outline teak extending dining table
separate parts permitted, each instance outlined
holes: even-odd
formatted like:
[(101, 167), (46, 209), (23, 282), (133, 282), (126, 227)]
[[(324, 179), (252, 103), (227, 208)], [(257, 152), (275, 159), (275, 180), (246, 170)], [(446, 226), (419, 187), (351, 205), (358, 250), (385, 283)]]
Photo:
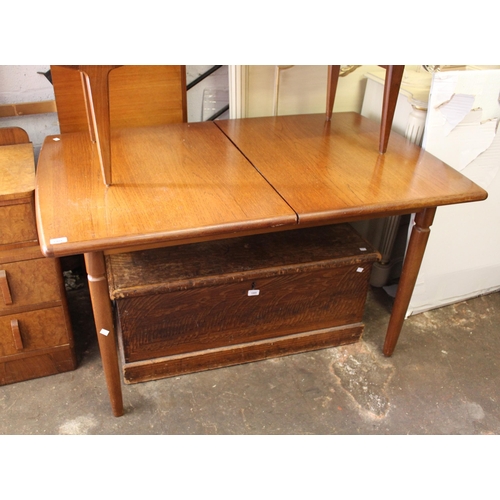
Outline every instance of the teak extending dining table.
[(105, 254), (184, 244), (412, 213), (416, 216), (383, 349), (384, 355), (392, 355), (400, 332), (422, 259), (436, 208), (442, 205), (479, 201), (487, 197), (487, 192), (455, 170), (396, 133), (392, 133), (387, 153), (378, 152), (379, 125), (355, 113), (334, 113), (330, 122), (321, 114), (251, 118), (198, 123), (185, 123), (112, 130), (110, 142), (114, 184), (107, 186), (102, 182), (98, 152), (86, 133), (70, 133), (46, 137), (38, 162), (36, 192), (37, 225), (42, 253), (52, 258), (84, 253), (99, 345), (112, 408), (115, 416), (123, 415), (122, 391), (113, 317), (105, 266)]

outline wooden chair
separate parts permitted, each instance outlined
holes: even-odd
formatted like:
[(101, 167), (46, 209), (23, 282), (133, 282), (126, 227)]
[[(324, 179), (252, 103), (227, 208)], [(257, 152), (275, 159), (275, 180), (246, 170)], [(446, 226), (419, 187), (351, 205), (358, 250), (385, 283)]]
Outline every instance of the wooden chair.
[[(106, 185), (112, 185), (110, 135), (111, 127), (148, 126), (187, 120), (186, 77), (185, 66), (125, 66), (103, 65), (72, 65), (70, 66), (52, 66), (51, 70), (61, 133), (88, 130), (92, 141), (97, 144), (103, 178)], [(380, 154), (386, 152), (401, 82), (405, 66), (383, 66), (386, 70), (379, 147)], [(329, 66), (328, 75), (326, 117), (327, 121), (331, 120), (340, 70), (340, 66)]]
[(184, 66), (133, 66), (76, 65), (72, 66), (50, 66), (61, 133), (89, 131), (90, 139), (97, 144), (105, 185), (112, 185), (110, 138), (110, 129), (116, 128), (150, 126), (187, 121), (186, 71)]
[[(386, 75), (384, 87), (384, 95), (382, 109), (382, 116), (380, 132), (379, 151), (382, 154), (386, 152), (399, 92), (405, 66), (401, 65), (391, 66), (380, 66), (386, 69)], [(341, 66), (328, 66), (328, 72), (326, 117), (327, 121), (331, 121), (338, 80)]]

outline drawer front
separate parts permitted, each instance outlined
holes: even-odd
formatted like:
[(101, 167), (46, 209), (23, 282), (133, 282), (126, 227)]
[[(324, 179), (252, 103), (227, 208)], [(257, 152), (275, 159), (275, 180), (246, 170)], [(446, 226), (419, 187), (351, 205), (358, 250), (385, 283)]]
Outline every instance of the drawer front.
[(162, 356), (185, 353), (255, 341), (307, 331), (361, 322), (365, 303), (371, 264), (360, 272), (357, 265), (345, 267), (322, 269), (311, 272), (300, 272), (241, 282), (117, 300), (117, 310), (121, 327), (121, 339), (126, 362), (152, 359)]
[(29, 203), (23, 203), (14, 205), (0, 206), (0, 246), (31, 241), (37, 241), (37, 232), (35, 222), (35, 217), (33, 211), (33, 206)]
[(68, 344), (69, 340), (64, 312), (62, 307), (51, 308), (11, 315), (0, 316), (0, 356), (6, 356), (49, 347), (53, 347)]
[(57, 263), (56, 259), (43, 258), (16, 262), (0, 264), (0, 314), (7, 314), (10, 309), (27, 306), (56, 301), (60, 301), (61, 291), (61, 287)]
[(33, 353), (21, 358), (8, 358), (0, 359), (0, 385), (4, 385), (65, 372), (76, 369), (76, 359), (73, 349), (69, 346), (65, 346), (45, 352)]

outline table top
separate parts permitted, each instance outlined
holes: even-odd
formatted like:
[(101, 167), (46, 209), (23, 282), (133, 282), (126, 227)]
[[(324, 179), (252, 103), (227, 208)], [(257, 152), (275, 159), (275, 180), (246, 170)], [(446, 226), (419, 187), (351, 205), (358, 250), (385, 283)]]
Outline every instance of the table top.
[(217, 121), (216, 123), (298, 214), (300, 224), (310, 224), (349, 221), (413, 212), (428, 207), (482, 200), (487, 197), (487, 193), (463, 175), (395, 132), (391, 134), (387, 153), (378, 153), (379, 124), (356, 113), (334, 113), (331, 122), (326, 122), (323, 114), (284, 116)]
[(48, 256), (60, 256), (95, 251), (153, 245), (158, 243), (223, 237), (247, 231), (256, 232), (285, 225), (296, 226), (296, 214), (212, 122), (190, 124), (184, 123), (116, 130), (112, 132), (111, 151), (113, 185), (106, 187), (103, 182), (96, 147), (92, 145), (87, 133), (72, 133), (46, 137), (38, 160), (36, 195), (37, 224), (42, 252)]
[(37, 223), (42, 250), (46, 256), (60, 256), (86, 252), (213, 239), (296, 227), (350, 221), (417, 211), (424, 208), (485, 199), (487, 193), (461, 174), (397, 134), (391, 134), (388, 150), (384, 155), (378, 153), (379, 125), (355, 113), (338, 113), (327, 123), (324, 114), (256, 118), (114, 130), (111, 141), (113, 185), (108, 187), (103, 184), (96, 148), (90, 144), (88, 134), (78, 133), (47, 137), (38, 161), (36, 195)]

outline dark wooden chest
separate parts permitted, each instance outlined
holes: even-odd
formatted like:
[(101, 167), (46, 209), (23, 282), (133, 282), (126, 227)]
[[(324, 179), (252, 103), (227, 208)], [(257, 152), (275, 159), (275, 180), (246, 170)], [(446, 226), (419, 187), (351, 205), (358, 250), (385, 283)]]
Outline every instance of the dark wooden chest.
[(348, 224), (341, 224), (142, 251), (107, 255), (107, 268), (111, 297), (116, 303), (117, 326), (125, 383), (133, 383), (355, 342), (360, 339), (363, 329), (362, 319), (372, 263), (380, 256)]

